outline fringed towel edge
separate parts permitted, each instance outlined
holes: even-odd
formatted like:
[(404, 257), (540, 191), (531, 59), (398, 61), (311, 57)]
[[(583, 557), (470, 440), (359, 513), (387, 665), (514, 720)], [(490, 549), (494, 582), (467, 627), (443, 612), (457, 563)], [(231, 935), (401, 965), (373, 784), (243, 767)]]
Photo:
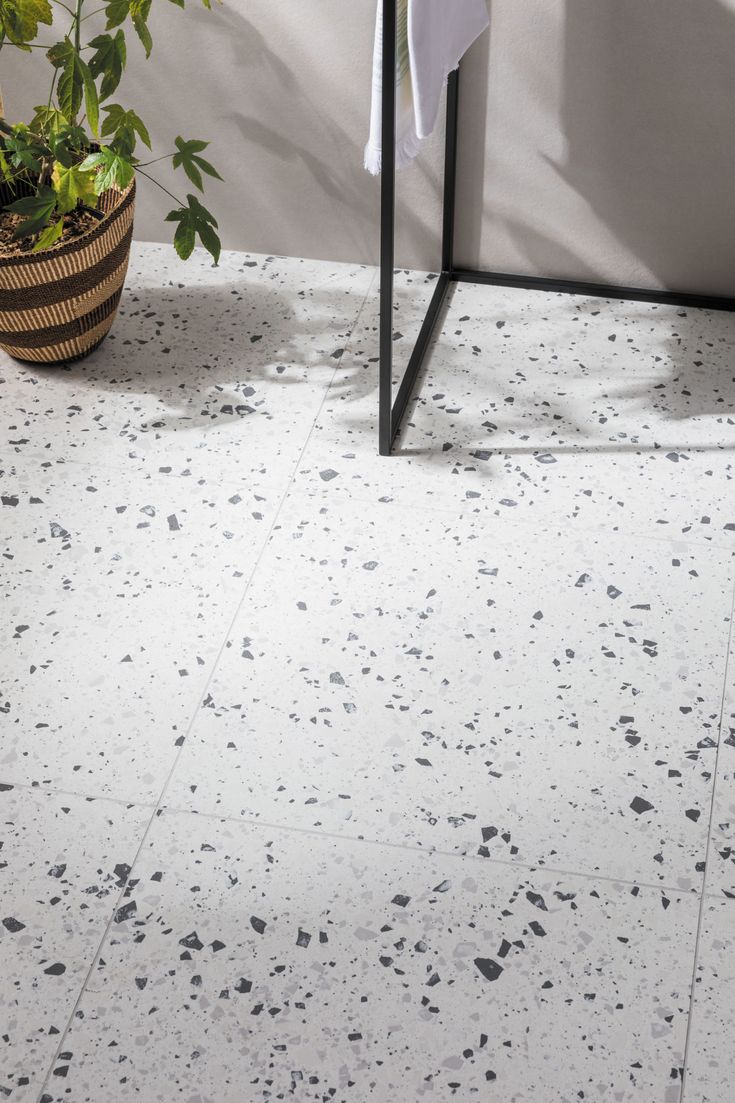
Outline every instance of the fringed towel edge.
[[(413, 133), (406, 136), (396, 144), (396, 169), (401, 170), (408, 167), (416, 157), (420, 149), (421, 141), (417, 134)], [(371, 175), (378, 176), (382, 171), (382, 147), (368, 141), (364, 153), (364, 167)]]

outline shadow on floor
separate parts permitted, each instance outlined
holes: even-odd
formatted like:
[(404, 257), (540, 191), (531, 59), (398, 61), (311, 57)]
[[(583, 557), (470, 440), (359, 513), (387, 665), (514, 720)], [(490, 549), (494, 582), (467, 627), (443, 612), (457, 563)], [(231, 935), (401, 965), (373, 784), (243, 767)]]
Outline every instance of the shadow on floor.
[(152, 404), (141, 402), (141, 420), (135, 423), (138, 429), (163, 431), (190, 430), (212, 422), (214, 408), (231, 406), (236, 419), (238, 406), (260, 395), (266, 384), (270, 391), (269, 403), (278, 403), (273, 389), (292, 390), (311, 385), (316, 374), (321, 384), (329, 381), (339, 361), (364, 298), (364, 283), (345, 292), (345, 284), (332, 280), (308, 289), (289, 291), (282, 280), (274, 280), (255, 269), (219, 285), (173, 284), (126, 288), (113, 329), (101, 347), (84, 360), (62, 367), (24, 366), (29, 379), (63, 375), (72, 390), (88, 388), (93, 392), (157, 398), (166, 413), (146, 421)]
[[(583, 339), (575, 353), (585, 361), (577, 377), (600, 384), (595, 399), (597, 408), (609, 403), (621, 414), (614, 423), (591, 417), (576, 422), (572, 413), (576, 375), (573, 362), (563, 365), (563, 348), (558, 353), (562, 361), (560, 376), (570, 397), (568, 401), (557, 393), (559, 380), (545, 369), (541, 378), (555, 384), (545, 396), (542, 383), (536, 397), (548, 418), (557, 418), (562, 440), (550, 439), (547, 421), (535, 436), (529, 418), (514, 417), (512, 406), (502, 408), (509, 375), (507, 356), (503, 365), (502, 379), (493, 374), (493, 365), (486, 352), (474, 361), (466, 333), (468, 368), (476, 377), (476, 410), (495, 405), (501, 410), (502, 431), (516, 431), (521, 441), (531, 432), (533, 439), (518, 446), (499, 445), (502, 452), (539, 452), (547, 448), (613, 452), (657, 450), (661, 447), (703, 447), (688, 441), (687, 424), (694, 419), (716, 417), (721, 438), (731, 425), (733, 442), (722, 447), (735, 448), (735, 368), (727, 350), (735, 346), (735, 315), (724, 312), (703, 312), (622, 302), (615, 308), (628, 321), (627, 336), (633, 335), (637, 324), (643, 336), (656, 324), (662, 326), (662, 338), (649, 372), (639, 366), (634, 348), (626, 361), (617, 361), (598, 348), (585, 353)], [(450, 445), (457, 455), (493, 446), (493, 429), (479, 430), (483, 420), (468, 413), (459, 416), (451, 399), (457, 379), (456, 366), (447, 366), (447, 407), (432, 405), (432, 436), (438, 443), (432, 448), (411, 448), (411, 422), (428, 425), (420, 410), (442, 379), (441, 360), (451, 350), (462, 308), (451, 296), (444, 309), (443, 331), (435, 340), (416, 386), (396, 450), (400, 454), (426, 454)], [(362, 369), (357, 377), (353, 370), (332, 389), (354, 402), (374, 393), (377, 412), (377, 361), (373, 352), (377, 339), (377, 316), (360, 333), (353, 362), (362, 356)], [(556, 309), (563, 313), (559, 325), (568, 330), (570, 302), (578, 302), (589, 319), (599, 300), (560, 296), (550, 299), (542, 293), (518, 292), (525, 297), (538, 294), (540, 316), (553, 320)], [(415, 287), (397, 292), (397, 317), (406, 316), (412, 302), (430, 296), (431, 287)], [(529, 380), (533, 369), (524, 348), (516, 367)], [(495, 325), (493, 290), (487, 287), (487, 328)], [(396, 375), (403, 371), (409, 350), (397, 343)], [(627, 431), (642, 443), (611, 439), (611, 431)], [(460, 384), (461, 405), (466, 412), (474, 399), (464, 391), (465, 376)], [(351, 417), (348, 423), (353, 432), (368, 427), (366, 419)], [(658, 422), (655, 430), (643, 431), (649, 414)], [(609, 328), (611, 318), (601, 314), (600, 325)], [(405, 330), (413, 340), (415, 324)], [(454, 365), (458, 364), (458, 353), (450, 353)], [(670, 365), (664, 375), (661, 360)]]
[[(377, 416), (377, 313), (371, 296), (353, 340), (351, 327), (363, 301), (363, 290), (347, 291), (335, 278), (308, 290), (289, 290), (255, 270), (220, 285), (154, 286), (126, 291), (113, 331), (101, 349), (86, 360), (62, 369), (27, 369), (38, 378), (61, 371), (79, 389), (158, 398), (159, 409), (141, 400), (139, 421), (133, 416), (129, 425), (136, 431), (178, 432), (221, 422), (267, 391), (270, 409), (277, 409), (278, 392), (329, 384), (346, 432), (372, 437)], [(735, 315), (706, 314), (704, 329), (711, 325), (713, 341), (699, 339), (704, 326), (699, 311), (667, 311), (660, 357), (670, 363), (668, 374), (624, 371), (602, 354), (591, 352), (583, 377), (588, 381), (610, 372), (598, 394), (622, 410), (614, 429), (629, 429), (624, 416), (629, 411), (633, 427), (645, 422), (646, 412), (671, 427), (665, 445), (687, 448), (687, 421), (708, 416), (735, 430), (735, 372), (728, 356), (709, 347), (716, 340), (735, 347)], [(642, 445), (610, 439), (610, 426), (591, 418), (575, 423), (572, 406), (562, 395), (538, 393), (547, 413), (559, 421), (566, 441), (549, 439), (548, 419), (533, 440), (526, 440), (533, 420), (514, 416), (510, 407), (502, 411), (502, 429), (518, 431), (519, 447), (500, 445), (500, 451), (542, 451), (553, 446), (585, 451), (640, 451), (661, 446), (655, 434), (641, 434)], [(483, 418), (458, 418), (450, 408), (432, 407), (432, 436), (438, 451), (449, 442), (457, 454), (493, 446), (493, 429), (481, 430)], [(421, 417), (422, 388), (431, 372), (441, 379), (442, 344), (451, 349), (459, 305), (451, 302), (446, 307), (444, 333), (436, 341), (404, 424)], [(505, 360), (502, 380), (493, 375), (493, 364), (485, 353), (472, 363), (478, 376), (476, 410), (502, 401), (509, 368)], [(406, 316), (410, 304), (429, 299), (433, 284), (419, 276), (413, 284), (397, 288), (397, 319)], [(649, 329), (654, 315), (649, 307), (621, 303), (627, 319)], [(544, 298), (543, 315), (552, 319), (556, 303), (568, 318), (566, 297)], [(573, 365), (563, 366), (565, 385), (573, 397), (575, 380)], [(493, 289), (487, 289), (487, 326), (493, 325)], [(527, 379), (532, 368), (524, 352), (522, 367)], [(402, 342), (397, 345), (397, 371), (402, 369)], [(413, 449), (398, 442), (398, 450), (406, 455)], [(466, 411), (473, 401), (471, 395), (461, 401)]]

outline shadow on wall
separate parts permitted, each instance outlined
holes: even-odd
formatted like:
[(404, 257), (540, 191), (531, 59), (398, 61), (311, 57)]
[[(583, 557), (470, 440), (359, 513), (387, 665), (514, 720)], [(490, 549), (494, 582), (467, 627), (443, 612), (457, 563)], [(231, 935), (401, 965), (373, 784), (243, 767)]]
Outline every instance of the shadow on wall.
[[(363, 165), (363, 138), (367, 138), (367, 110), (364, 133), (350, 134), (325, 108), (324, 97), (318, 94), (319, 83), (310, 81), (304, 72), (297, 79), (262, 33), (242, 11), (229, 8), (220, 13), (231, 41), (238, 42), (237, 66), (249, 71), (265, 69), (274, 88), (291, 99), (291, 118), (288, 133), (283, 133), (262, 121), (271, 113), (262, 111), (256, 102), (253, 112), (233, 111), (222, 115), (239, 133), (246, 151), (256, 148), (285, 165), (305, 169), (323, 197), (325, 211), (317, 215), (317, 221), (327, 222), (330, 218), (334, 221), (335, 241), (339, 235), (343, 242), (342, 253), (377, 257), (379, 234), (379, 187), (366, 175)], [(427, 235), (439, 260), (439, 219), (435, 233), (430, 232), (414, 206), (398, 197), (398, 253), (415, 259), (429, 256)], [(293, 122), (301, 114), (304, 118), (303, 131), (308, 132), (317, 120), (328, 141), (319, 145), (331, 148), (331, 156), (318, 156), (305, 144), (294, 140)], [(429, 188), (437, 195), (441, 183), (435, 179), (427, 181)], [(300, 209), (300, 197), (294, 193), (294, 209)], [(370, 86), (366, 83), (364, 99), (367, 105)], [(324, 60), (314, 55), (313, 62), (317, 66)], [(308, 90), (312, 87), (318, 90), (313, 98)]]
[(731, 135), (735, 98), (735, 2), (726, 0), (566, 0), (566, 50), (562, 122), (568, 142), (567, 163), (556, 166), (562, 178), (584, 198), (598, 217), (664, 287), (694, 291), (735, 295), (735, 143)]
[[(490, 6), (491, 22), (489, 30), (475, 43), (464, 60), (461, 67), (459, 132), (460, 144), (456, 239), (456, 260), (461, 267), (528, 272), (532, 275), (558, 276), (600, 282), (603, 275), (588, 264), (566, 243), (533, 225), (534, 211), (529, 211), (526, 217), (514, 216), (507, 211), (507, 197), (500, 195), (500, 206), (496, 208), (491, 167), (496, 151), (488, 150), (488, 122), (491, 100), (499, 95), (496, 73), (491, 75), (491, 61), (495, 44), (495, 10)], [(486, 221), (501, 229), (501, 233), (512, 240), (515, 254), (524, 258), (523, 264), (499, 262), (494, 256), (494, 241), (489, 246), (482, 229)], [(497, 48), (501, 50), (505, 47), (500, 40)], [(488, 195), (491, 209), (485, 208)]]

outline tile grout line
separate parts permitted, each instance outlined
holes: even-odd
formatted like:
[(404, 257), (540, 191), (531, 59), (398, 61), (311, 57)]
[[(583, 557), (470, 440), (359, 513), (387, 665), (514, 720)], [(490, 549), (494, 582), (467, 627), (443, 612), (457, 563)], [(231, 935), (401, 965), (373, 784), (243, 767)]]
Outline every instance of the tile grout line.
[(43, 788), (39, 785), (28, 782), (4, 781), (0, 778), (0, 788), (4, 786), (11, 788), (20, 789), (43, 796), (52, 797), (72, 797), (78, 800), (107, 802), (127, 808), (156, 808), (156, 802), (152, 800), (148, 801), (131, 800), (102, 793), (95, 794), (72, 790), (65, 788), (49, 787)]
[[(556, 518), (542, 518), (540, 524), (525, 511), (514, 514), (507, 508), (504, 516), (514, 516), (514, 525), (532, 528), (538, 533), (565, 530), (583, 535), (603, 535), (697, 548), (710, 548), (724, 552), (735, 552), (735, 541), (720, 536), (693, 538), (683, 533), (672, 535), (636, 530), (627, 531), (616, 527), (605, 526), (597, 528), (567, 516)], [(336, 494), (324, 499), (333, 507), (342, 501), (384, 506), (391, 506), (428, 516), (454, 518), (481, 515), (483, 511), (481, 507), (469, 505), (461, 499), (456, 505), (415, 502), (401, 502), (388, 493), (380, 498), (371, 495), (368, 491), (354, 490), (347, 484), (341, 484), (346, 496), (342, 499)], [(142, 467), (104, 466), (104, 470), (114, 474), (138, 473), (153, 481), (167, 482), (188, 479), (196, 486), (203, 482), (215, 484), (206, 476), (195, 476), (181, 472), (163, 473), (159, 469), (148, 471)], [(258, 473), (243, 476), (242, 480), (228, 479), (216, 483), (217, 488), (228, 487), (234, 490), (242, 489), (243, 482), (256, 489), (279, 493), (278, 481), (270, 477), (259, 478)], [(73, 465), (80, 468), (93, 466), (91, 461), (76, 457), (65, 457), (59, 467)], [(485, 519), (490, 523), (503, 517), (498, 502), (495, 506), (488, 506)], [(304, 496), (316, 498), (329, 493), (325, 487), (315, 487), (304, 490)], [(44, 459), (43, 452), (32, 450), (21, 454), (19, 458)], [(316, 425), (314, 424), (307, 439), (307, 444)], [(304, 454), (297, 460), (299, 467)], [(321, 412), (321, 407), (315, 417), (315, 422)], [(326, 388), (327, 393), (335, 376)]]
[(263, 476), (258, 472), (244, 472), (240, 479), (227, 477), (215, 480), (214, 475), (197, 475), (188, 469), (176, 472), (165, 472), (159, 468), (149, 469), (136, 460), (130, 460), (127, 465), (106, 463), (97, 457), (85, 459), (79, 456), (66, 456), (60, 461), (49, 460), (49, 454), (34, 448), (23, 452), (15, 453), (16, 459), (7, 462), (4, 467), (17, 466), (16, 460), (30, 459), (40, 461), (46, 460), (59, 471), (68, 466), (84, 468), (120, 476), (142, 475), (147, 481), (165, 483), (185, 479), (193, 485), (199, 485), (203, 482), (214, 488), (229, 488), (233, 490), (241, 490), (244, 484), (253, 489), (278, 490), (277, 480), (271, 476)]
[(344, 350), (332, 373), (329, 383), (325, 387), (321, 402), (312, 421), (305, 443), (296, 462), (289, 485), (289, 491), (294, 483), (299, 473), (304, 456), (310, 443), (318, 422), (326, 405), (331, 390), (346, 354), (348, 351), (352, 354), (351, 346), (355, 336), (355, 332), (372, 291), (379, 278), (379, 273), (376, 267), (357, 314), (354, 325), (348, 335)]
[[(681, 546), (694, 549), (711, 549), (725, 553), (735, 553), (735, 541), (716, 538), (692, 538), (685, 534), (675, 536), (637, 530), (626, 530), (605, 526), (596, 528), (570, 517), (542, 518), (540, 522), (526, 513), (517, 513), (513, 523), (521, 528), (533, 529), (536, 534), (566, 530), (571, 534), (618, 537), (622, 539)], [(353, 492), (348, 486), (344, 486), (346, 497), (342, 498), (335, 494), (325, 499), (332, 508), (338, 508), (341, 502), (363, 503), (372, 506), (394, 506), (403, 511), (410, 511), (436, 518), (443, 516), (448, 519), (470, 518), (483, 512), (477, 507), (466, 508), (461, 502), (456, 506), (427, 504), (397, 500), (388, 493), (381, 498), (372, 497), (366, 492)], [(488, 524), (502, 518), (501, 509), (489, 507), (484, 518)], [(328, 491), (318, 488), (306, 493), (314, 498), (320, 493), (327, 495)], [(508, 509), (506, 516), (512, 515)]]
[(687, 890), (677, 886), (619, 877), (601, 873), (592, 873), (518, 860), (497, 858), (485, 858), (478, 855), (359, 836), (342, 834), (335, 831), (321, 831), (317, 828), (310, 828), (255, 819), (251, 817), (220, 815), (165, 805), (160, 810), (163, 815), (195, 816), (201, 819), (222, 823), (237, 824), (249, 828), (256, 828), (305, 835), (309, 837), (324, 838), (358, 845), (399, 850), (428, 857), (434, 856), (512, 869), (518, 868), (530, 872), (547, 872), (556, 876), (575, 877), (596, 882), (601, 881), (634, 887), (640, 887), (669, 893), (686, 898), (701, 896), (701, 889)]
[[(79, 1007), (109, 934), (120, 903), (123, 899), (134, 868), (142, 853), (156, 819), (162, 809), (165, 796), (204, 700), (211, 684), (236, 620), (244, 605), (256, 573), (267, 550), (272, 536), (295, 479), (298, 467), (311, 438), (316, 421), (322, 411), (329, 389), (341, 362), (341, 356), (333, 371), (330, 383), (325, 386), (322, 401), (314, 418), (300, 453), (274, 515), (266, 537), (240, 597), (213, 662), (207, 679), (198, 698), (198, 703), (193, 710), (182, 744), (177, 750), (156, 804), (152, 808), (152, 813), (144, 830), (132, 861), (125, 886), (121, 889), (113, 906), (64, 1028), (40, 1089), (39, 1103), (50, 1103), (53, 1097), (47, 1094), (46, 1090)], [(375, 280), (373, 276), (348, 335), (345, 347), (346, 352)]]
[[(597, 528), (568, 516), (553, 518), (542, 518), (540, 523), (525, 511), (514, 515), (514, 525), (522, 529), (532, 529), (537, 534), (565, 531), (573, 535), (597, 537), (609, 536), (698, 549), (711, 549), (724, 553), (735, 553), (735, 541), (718, 536), (693, 538), (686, 534), (669, 535), (637, 530), (626, 531), (617, 527), (604, 526)], [(346, 496), (342, 499), (336, 494), (331, 494), (322, 486), (304, 490), (304, 496), (316, 500), (321, 493), (331, 508), (339, 507), (340, 503), (363, 503), (373, 506), (391, 506), (433, 518), (471, 518), (478, 514), (480, 520), (489, 524), (496, 519), (503, 519), (499, 506), (489, 506), (483, 518), (481, 509), (475, 506), (466, 507), (466, 503), (459, 501), (456, 506), (417, 502), (402, 502), (389, 495), (377, 498), (359, 490), (355, 492), (346, 484), (342, 487)], [(256, 482), (254, 476), (243, 476), (243, 481), (229, 480), (217, 483), (218, 488), (229, 486), (234, 490), (242, 489), (243, 482), (258, 490), (279, 493), (279, 487), (275, 479), (266, 478)], [(182, 472), (168, 474), (158, 470), (147, 472), (141, 467), (131, 469), (152, 481), (157, 480), (161, 482), (191, 479), (194, 485), (200, 485), (202, 477), (186, 475)], [(90, 461), (75, 457), (64, 458), (63, 465), (91, 466)], [(113, 474), (126, 474), (132, 470), (128, 467), (110, 466), (103, 468)], [(40, 460), (43, 453), (32, 450), (21, 455)], [(311, 440), (322, 406), (315, 417), (307, 442)], [(295, 470), (296, 477), (303, 457), (303, 450)], [(288, 490), (293, 487), (293, 477), (289, 476)], [(327, 393), (337, 371), (337, 367), (330, 383), (326, 386)], [(211, 482), (205, 475), (204, 482)], [(508, 509), (505, 516), (512, 515)]]
[(685, 1103), (687, 1091), (689, 1057), (692, 1040), (692, 1028), (695, 1011), (696, 986), (701, 954), (701, 940), (705, 908), (708, 899), (707, 884), (710, 873), (710, 856), (712, 848), (712, 830), (717, 792), (718, 772), (728, 686), (732, 649), (734, 639), (733, 622), (735, 615), (735, 586), (733, 584), (730, 613), (730, 629), (728, 637), (721, 701), (719, 735), (713, 774), (713, 782), (707, 833), (707, 841), (701, 899), (696, 932), (687, 1029), (684, 1047), (682, 1081), (680, 1103)]
[[(718, 534), (713, 537), (693, 537), (685, 533), (671, 535), (640, 531), (626, 531), (616, 527), (605, 526), (597, 528), (568, 516), (542, 519), (541, 526), (525, 510), (515, 515), (515, 525), (532, 527), (541, 532), (562, 529), (582, 534), (618, 536), (664, 543), (674, 543), (694, 548), (712, 548), (726, 552), (735, 550), (733, 542)], [(341, 485), (346, 495), (346, 501), (362, 502), (372, 505), (393, 505), (428, 516), (470, 517), (483, 511), (460, 500), (456, 505), (397, 501), (389, 494), (377, 499), (367, 491), (354, 490), (346, 483)], [(183, 471), (166, 473), (159, 469), (149, 470), (133, 460), (130, 465), (106, 464), (75, 456), (65, 457), (60, 467), (70, 464), (80, 468), (95, 466), (113, 474), (140, 474), (153, 481), (176, 481), (191, 477), (195, 485), (213, 482), (206, 476), (191, 476)], [(251, 475), (243, 475), (242, 480), (230, 479), (217, 483), (218, 488), (229, 484), (234, 490), (242, 488), (243, 481), (262, 490), (279, 491), (277, 481), (270, 476), (261, 478), (257, 472)], [(28, 457), (40, 461), (48, 458), (44, 451), (34, 448), (16, 455), (21, 459)], [(487, 520), (501, 517), (500, 502), (487, 507)], [(307, 438), (308, 445), (324, 405), (324, 401), (316, 414)], [(310, 490), (306, 488), (305, 495), (315, 497), (325, 492), (325, 488), (315, 486)], [(341, 359), (325, 389), (327, 397), (341, 363)], [(723, 450), (698, 447), (689, 450), (698, 453)], [(493, 457), (498, 458), (508, 455), (502, 448), (493, 451)], [(294, 472), (298, 476), (303, 456), (303, 449)], [(554, 448), (540, 448), (535, 451), (553, 454)], [(339, 503), (338, 495), (333, 495), (329, 504)], [(587, 454), (584, 448), (575, 450), (578, 455)], [(350, 337), (348, 333), (345, 352), (349, 346)], [(290, 476), (289, 487), (294, 479)]]

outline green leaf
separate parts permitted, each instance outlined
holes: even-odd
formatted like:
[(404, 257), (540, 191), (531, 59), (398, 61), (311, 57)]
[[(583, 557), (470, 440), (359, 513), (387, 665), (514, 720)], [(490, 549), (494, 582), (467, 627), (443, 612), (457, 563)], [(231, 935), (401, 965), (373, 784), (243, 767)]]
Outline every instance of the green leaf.
[(32, 250), (36, 252), (49, 247), (59, 240), (63, 232), (63, 218), (59, 218), (56, 222), (50, 223), (40, 234)]
[(67, 63), (63, 69), (58, 84), (58, 100), (62, 112), (72, 119), (76, 116), (81, 106), (84, 86), (84, 81), (82, 67), (82, 61), (78, 54), (72, 49), (68, 57)]
[(104, 107), (107, 117), (103, 123), (101, 132), (103, 136), (114, 135), (115, 141), (121, 148), (117, 151), (131, 157), (136, 144), (136, 136), (140, 137), (147, 147), (151, 149), (151, 140), (147, 128), (135, 111), (124, 108), (118, 104), (112, 104)]
[(204, 222), (200, 222), (197, 227), (197, 232), (204, 247), (212, 256), (216, 265), (218, 263), (221, 250), (221, 243), (218, 235), (211, 225)]
[(193, 224), (188, 221), (181, 221), (175, 232), (174, 239), (174, 246), (178, 255), (185, 260), (189, 258), (195, 246), (196, 240), (196, 233)]
[(49, 48), (46, 53), (47, 58), (56, 69), (61, 68), (66, 62), (69, 49), (73, 49), (70, 39), (66, 38), (56, 43)]
[(87, 120), (94, 136), (99, 136), (99, 104), (96, 86), (87, 64), (82, 61), (82, 72)]
[(36, 194), (22, 198), (8, 205), (5, 209), (13, 213), (24, 217), (24, 221), (12, 233), (15, 240), (35, 234), (42, 230), (48, 223), (56, 208), (56, 191), (45, 184)]
[(114, 185), (123, 190), (129, 185), (134, 175), (134, 169), (131, 163), (109, 147), (103, 146), (99, 151), (91, 154), (78, 166), (81, 171), (97, 170), (94, 181), (94, 192), (97, 197)]
[(153, 43), (151, 35), (147, 25), (147, 21), (150, 13), (151, 5), (151, 0), (130, 0), (130, 12), (134, 28), (145, 49), (147, 59), (150, 55)]
[(216, 266), (221, 252), (221, 242), (214, 228), (217, 227), (217, 222), (213, 215), (204, 207), (194, 195), (187, 194), (187, 206), (175, 209), (166, 216), (166, 221), (178, 222), (174, 237), (174, 246), (181, 259), (188, 259), (194, 248), (196, 235), (198, 236), (203, 246), (212, 256)]
[(215, 168), (207, 161), (198, 154), (208, 147), (208, 142), (197, 140), (184, 141), (179, 135), (175, 140), (177, 152), (173, 156), (173, 166), (176, 168), (181, 166), (192, 183), (200, 190), (204, 190), (201, 172), (221, 180), (222, 178)]
[(50, 151), (54, 160), (67, 167), (78, 162), (80, 153), (86, 155), (91, 141), (86, 131), (75, 124), (63, 123), (56, 132), (51, 134), (49, 140)]
[(89, 140), (88, 136), (83, 128), (75, 124), (65, 123), (60, 128), (55, 136), (54, 147), (55, 151), (60, 146), (66, 148), (70, 153), (86, 151), (89, 145)]
[(14, 128), (14, 134), (4, 139), (4, 146), (13, 167), (17, 169), (25, 169), (32, 173), (40, 173), (42, 160), (50, 153), (49, 148), (31, 135), (28, 127), (20, 124)]
[(106, 29), (109, 30), (122, 24), (126, 19), (130, 12), (130, 0), (110, 0), (105, 6), (105, 12), (107, 20)]
[(30, 126), (31, 131), (39, 132), (51, 136), (58, 132), (61, 127), (65, 125), (67, 121), (62, 112), (55, 107), (50, 105), (40, 105), (34, 108), (35, 113), (31, 121)]
[(90, 40), (89, 44), (95, 51), (88, 62), (91, 75), (96, 80), (99, 76), (103, 75), (99, 96), (101, 101), (107, 99), (116, 89), (120, 81), (126, 62), (126, 43), (123, 31), (118, 29), (115, 35), (101, 34)]
[(79, 202), (96, 205), (95, 185), (96, 181), (96, 174), (94, 169), (82, 170), (80, 166), (73, 164), (69, 166), (56, 162), (52, 176), (52, 184), (57, 194), (57, 203), (60, 213), (66, 213), (75, 208)]
[(16, 46), (23, 46), (37, 38), (39, 23), (51, 26), (53, 18), (50, 0), (0, 0), (0, 28), (4, 36)]
[[(147, 24), (151, 8), (151, 0), (107, 0), (105, 5), (106, 21), (106, 29), (110, 30), (123, 24), (129, 16), (132, 20), (135, 31), (143, 44), (146, 52), (146, 56), (149, 56), (152, 48), (152, 38)], [(170, 0), (177, 6), (183, 9), (185, 5), (185, 0)], [(211, 0), (203, 0), (204, 6), (211, 10)]]
[(96, 133), (98, 111), (96, 89), (88, 66), (68, 37), (48, 49), (47, 56), (55, 68), (62, 70), (58, 85), (58, 101), (61, 112), (69, 119), (74, 119), (79, 111), (84, 97), (86, 103), (87, 111), (92, 129)]

